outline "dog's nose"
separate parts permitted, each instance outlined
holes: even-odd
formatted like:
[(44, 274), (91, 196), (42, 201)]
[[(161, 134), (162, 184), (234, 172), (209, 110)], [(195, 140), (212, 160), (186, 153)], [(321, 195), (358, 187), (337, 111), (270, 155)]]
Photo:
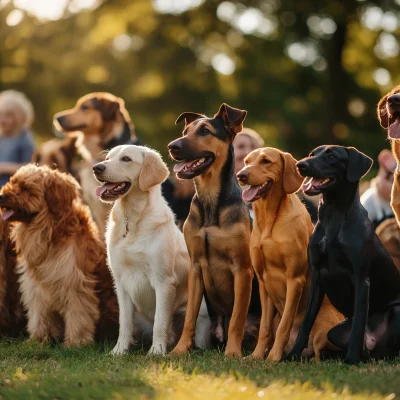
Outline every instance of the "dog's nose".
[(242, 182), (245, 183), (247, 182), (249, 175), (248, 171), (241, 171), (237, 173), (237, 179)]
[(175, 153), (181, 150), (182, 148), (182, 142), (180, 140), (176, 140), (168, 144), (168, 149), (171, 153)]
[(0, 194), (0, 203), (5, 201), (6, 199), (6, 195), (2, 194)]
[(400, 94), (396, 94), (389, 96), (387, 100), (390, 105), (400, 105)]
[(106, 167), (103, 163), (98, 163), (93, 166), (93, 171), (98, 173), (103, 172), (105, 171)]
[(298, 161), (296, 165), (300, 173), (302, 174), (302, 172), (306, 171), (308, 167), (308, 165), (307, 161)]

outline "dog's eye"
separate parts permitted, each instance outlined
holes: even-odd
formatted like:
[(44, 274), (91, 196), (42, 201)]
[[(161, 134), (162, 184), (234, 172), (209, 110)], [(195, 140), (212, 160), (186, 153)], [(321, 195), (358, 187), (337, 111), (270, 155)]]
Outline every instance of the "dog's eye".
[(132, 161), (131, 158), (130, 158), (126, 156), (125, 156), (121, 158), (121, 161), (125, 162), (129, 162)]
[(261, 163), (264, 164), (269, 164), (270, 162), (270, 160), (264, 158), (264, 159), (261, 160)]
[(87, 105), (83, 105), (79, 108), (83, 111), (89, 109), (89, 106)]
[(328, 157), (330, 159), (336, 159), (336, 158), (333, 154), (329, 154)]
[(207, 135), (211, 133), (209, 129), (206, 127), (204, 127), (200, 129), (199, 133), (202, 135)]

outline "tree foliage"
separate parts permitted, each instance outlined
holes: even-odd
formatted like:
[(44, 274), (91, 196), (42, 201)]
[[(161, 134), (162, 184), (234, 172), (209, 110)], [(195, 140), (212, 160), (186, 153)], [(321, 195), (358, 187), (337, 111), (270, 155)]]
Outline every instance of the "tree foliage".
[[(267, 145), (277, 146), (303, 158), (314, 146), (326, 143), (352, 144), (373, 157), (388, 144), (377, 121), (375, 107), (381, 95), (399, 81), (398, 55), (399, 3), (393, 0), (377, 1), (338, 0), (322, 1), (269, 0), (225, 1), (208, 0), (183, 12), (160, 12), (160, 0), (105, 0), (95, 9), (73, 13), (66, 11), (64, 17), (56, 21), (41, 21), (25, 12), (21, 21), (13, 26), (6, 25), (14, 4), (2, 1), (0, 5), (0, 89), (13, 88), (24, 91), (34, 103), (36, 114), (35, 130), (43, 139), (52, 136), (52, 115), (61, 110), (72, 107), (78, 97), (93, 91), (108, 91), (124, 99), (142, 140), (165, 154), (166, 144), (180, 134), (181, 128), (174, 125), (175, 118), (183, 111), (195, 111), (213, 115), (222, 101), (249, 111), (245, 124), (259, 131)], [(165, 5), (173, 1), (164, 0)]]

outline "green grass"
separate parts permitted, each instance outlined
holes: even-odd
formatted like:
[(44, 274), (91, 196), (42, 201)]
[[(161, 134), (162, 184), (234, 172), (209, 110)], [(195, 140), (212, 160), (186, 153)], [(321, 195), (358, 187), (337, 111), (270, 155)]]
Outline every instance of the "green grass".
[(224, 400), (267, 399), (271, 400), (292, 399), (306, 400), (311, 399), (391, 399), (400, 394), (400, 358), (394, 361), (363, 364), (359, 367), (351, 367), (335, 361), (324, 362), (319, 364), (312, 362), (278, 364), (247, 359), (238, 360), (226, 359), (222, 353), (194, 351), (187, 357), (148, 357), (142, 349), (134, 349), (126, 356), (114, 357), (109, 354), (111, 347), (89, 347), (82, 349), (66, 349), (60, 345), (53, 346), (36, 344), (31, 342), (7, 341), (2, 340), (0, 344), (0, 399), (137, 399), (213, 399)]

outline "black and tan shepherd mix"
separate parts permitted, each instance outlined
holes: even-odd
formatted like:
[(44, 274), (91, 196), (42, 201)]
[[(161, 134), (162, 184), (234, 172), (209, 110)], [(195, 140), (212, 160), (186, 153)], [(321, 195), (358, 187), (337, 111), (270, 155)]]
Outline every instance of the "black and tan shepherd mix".
[[(252, 290), (252, 282), (255, 282), (249, 251), (250, 231), (250, 218), (248, 210), (241, 197), (241, 191), (235, 176), (234, 156), (232, 142), (237, 133), (242, 130), (242, 124), (247, 112), (223, 104), (213, 118), (208, 118), (204, 115), (191, 112), (186, 112), (180, 115), (176, 123), (186, 120), (183, 137), (175, 140), (167, 146), (173, 159), (179, 162), (174, 169), (179, 179), (194, 179), (196, 191), (191, 204), (190, 212), (183, 229), (191, 260), (188, 282), (188, 303), (184, 327), (181, 338), (172, 353), (179, 354), (187, 352), (192, 346), (196, 322), (203, 293), (204, 294), (212, 323), (214, 339), (221, 344), (226, 344), (225, 354), (231, 356), (242, 356), (242, 343), (245, 332), (246, 321)], [(260, 318), (260, 307), (258, 290), (254, 290), (250, 308), (249, 317), (255, 311)]]

